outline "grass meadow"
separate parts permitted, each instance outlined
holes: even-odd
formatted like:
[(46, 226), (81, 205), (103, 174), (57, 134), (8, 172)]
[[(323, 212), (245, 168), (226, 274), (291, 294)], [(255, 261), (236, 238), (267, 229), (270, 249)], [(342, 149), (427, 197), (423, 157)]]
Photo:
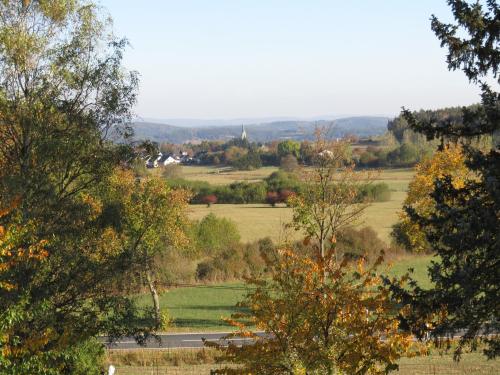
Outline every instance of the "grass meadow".
[[(181, 174), (184, 179), (195, 181), (205, 181), (211, 184), (218, 185), (223, 185), (230, 184), (234, 182), (255, 182), (260, 181), (267, 177), (272, 173), (279, 169), (271, 166), (249, 171), (244, 171), (234, 170), (230, 167), (204, 166), (181, 166)], [(409, 168), (400, 168), (396, 169), (384, 169), (375, 174), (375, 182), (386, 182), (393, 191), (406, 191), (409, 182), (414, 174), (413, 169)], [(153, 173), (161, 173), (161, 168), (150, 171)]]
[(214, 185), (226, 185), (235, 182), (257, 182), (262, 180), (267, 177), (272, 173), (279, 169), (276, 167), (263, 167), (259, 169), (248, 171), (244, 171), (234, 170), (230, 167), (204, 166), (182, 166), (182, 175), (184, 179), (195, 181), (205, 181)]
[[(283, 242), (284, 239), (300, 239), (300, 233), (292, 232), (288, 232), (284, 230), (284, 225), (292, 220), (292, 210), (284, 205), (278, 205), (275, 207), (265, 204), (216, 204), (209, 207), (202, 205), (191, 205), (189, 214), (192, 219), (200, 219), (210, 213), (233, 220), (236, 224), (240, 233), (243, 242), (251, 242), (265, 237), (269, 237), (274, 241), (278, 243)], [(392, 225), (396, 223), (398, 219), (398, 213), (402, 205), (407, 193), (400, 191), (392, 191), (390, 200), (386, 202), (376, 202), (367, 208), (362, 219), (358, 225), (363, 226), (370, 226), (378, 233), (380, 238), (386, 242), (390, 242), (390, 233), (392, 229)]]
[[(248, 288), (244, 282), (227, 282), (218, 284), (202, 284), (173, 288), (161, 295), (160, 300), (161, 305), (168, 310), (172, 323), (168, 330), (174, 332), (225, 331), (232, 329), (223, 319), (240, 310), (236, 306), (237, 302), (242, 300), (248, 292)], [(379, 271), (390, 276), (400, 276), (407, 272), (408, 268), (414, 268), (413, 276), (422, 286), (426, 287), (430, 285), (427, 273), (427, 266), (433, 257), (427, 256), (406, 256)], [(146, 294), (139, 297), (142, 304), (151, 304), (150, 296)]]
[[(223, 204), (217, 204), (210, 207), (203, 205), (191, 205), (190, 210), (190, 218), (195, 219), (200, 219), (210, 213), (233, 220), (238, 227), (243, 242), (249, 242), (268, 237), (279, 243), (286, 239), (300, 239), (300, 233), (291, 233), (284, 230), (284, 224), (291, 222), (291, 210), (283, 205), (279, 205), (275, 208), (265, 204), (249, 204), (245, 205)], [(379, 235), (382, 240), (389, 242), (392, 225), (398, 221), (398, 212), (401, 208), (406, 195), (408, 185), (414, 173), (412, 169), (386, 169), (378, 172), (375, 177), (374, 182), (384, 182), (388, 184), (391, 190), (391, 199), (386, 202), (377, 202), (368, 207), (362, 220), (358, 225), (363, 226), (371, 226)], [(278, 169), (275, 167), (265, 167), (252, 171), (235, 171), (229, 168), (220, 168), (208, 166), (182, 166), (182, 177), (191, 180), (206, 181), (212, 184), (228, 184), (239, 181), (253, 182), (261, 180)]]

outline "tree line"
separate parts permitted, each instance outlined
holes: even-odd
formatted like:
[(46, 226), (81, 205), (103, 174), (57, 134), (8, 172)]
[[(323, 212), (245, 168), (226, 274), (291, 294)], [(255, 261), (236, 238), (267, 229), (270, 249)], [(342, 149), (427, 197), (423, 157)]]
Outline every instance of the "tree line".
[[(301, 142), (293, 140), (274, 141), (263, 144), (241, 140), (236, 138), (226, 142), (218, 141), (203, 141), (200, 145), (186, 144), (181, 146), (165, 143), (155, 146), (161, 151), (167, 153), (174, 153), (182, 150), (196, 156), (197, 162), (202, 165), (228, 166), (238, 170), (251, 170), (260, 168), (264, 166), (278, 166), (289, 171), (293, 171), (301, 165), (311, 165), (314, 156), (312, 141), (306, 140)], [(386, 133), (382, 136), (363, 139), (349, 134), (341, 140), (352, 144), (346, 154), (346, 162), (354, 162), (357, 168), (404, 168), (413, 167), (418, 163), (431, 158), (439, 144), (438, 140), (430, 140), (424, 135), (413, 130), (403, 114), (388, 121)], [(431, 118), (461, 123), (461, 107), (451, 107), (435, 110), (421, 110), (413, 114), (421, 122)], [(491, 147), (497, 135), (482, 135), (472, 141), (477, 147), (484, 148)], [(478, 105), (471, 105), (468, 110), (473, 110)]]
[[(232, 204), (248, 204), (253, 203), (257, 204), (266, 203), (273, 205), (277, 203), (286, 203), (289, 197), (294, 194), (300, 194), (304, 187), (303, 181), (298, 174), (280, 170), (273, 173), (261, 182), (248, 183), (246, 182), (237, 182), (226, 185), (212, 185), (204, 181), (191, 181), (180, 178), (166, 179), (169, 186), (175, 189), (181, 188), (188, 190), (192, 193), (190, 203), (195, 204), (205, 204), (210, 205), (215, 203)], [(381, 202), (390, 200), (391, 192), (387, 184), (383, 183), (368, 182), (359, 186), (357, 197), (360, 200), (376, 202)]]

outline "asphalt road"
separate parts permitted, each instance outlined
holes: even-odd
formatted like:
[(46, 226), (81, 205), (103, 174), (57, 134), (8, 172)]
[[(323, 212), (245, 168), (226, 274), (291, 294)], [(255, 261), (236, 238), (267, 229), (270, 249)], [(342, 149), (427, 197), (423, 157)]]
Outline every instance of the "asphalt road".
[[(164, 349), (187, 348), (204, 348), (203, 339), (213, 342), (217, 342), (226, 345), (230, 342), (240, 345), (251, 344), (254, 340), (247, 338), (241, 338), (237, 337), (226, 340), (222, 340), (223, 337), (229, 334), (228, 332), (220, 332), (216, 333), (210, 332), (205, 332), (203, 333), (180, 333), (162, 334), (149, 338), (144, 345), (137, 344), (133, 337), (126, 337), (112, 343), (109, 343), (106, 337), (101, 337), (101, 341), (105, 344), (106, 348), (111, 349)], [(454, 335), (453, 338), (460, 338), (465, 332), (459, 332)], [(256, 334), (263, 337), (267, 334), (263, 332), (259, 332)]]
[(180, 348), (201, 348), (204, 346), (202, 338), (204, 338), (209, 341), (218, 342), (227, 345), (230, 341), (238, 345), (251, 344), (254, 340), (246, 338), (233, 338), (229, 340), (223, 340), (221, 339), (229, 333), (213, 333), (207, 332), (205, 333), (182, 333), (162, 334), (157, 336), (157, 338), (149, 338), (143, 346), (137, 344), (133, 337), (123, 338), (111, 344), (107, 342), (107, 338), (104, 337), (100, 339), (106, 343), (106, 347), (109, 349), (157, 349)]

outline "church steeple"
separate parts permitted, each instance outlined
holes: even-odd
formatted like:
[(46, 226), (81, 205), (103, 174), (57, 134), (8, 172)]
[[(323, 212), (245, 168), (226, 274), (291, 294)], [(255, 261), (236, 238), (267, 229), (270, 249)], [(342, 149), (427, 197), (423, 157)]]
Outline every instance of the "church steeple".
[(247, 134), (245, 130), (244, 125), (242, 125), (241, 140), (244, 141), (242, 140), (247, 140)]

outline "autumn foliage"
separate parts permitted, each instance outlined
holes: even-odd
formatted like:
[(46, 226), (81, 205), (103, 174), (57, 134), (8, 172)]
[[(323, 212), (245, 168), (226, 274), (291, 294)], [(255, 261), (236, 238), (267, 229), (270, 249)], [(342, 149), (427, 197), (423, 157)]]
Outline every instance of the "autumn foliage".
[(266, 202), (274, 207), (276, 204), (280, 202), (280, 198), (279, 193), (272, 191), (266, 193)]
[[(411, 347), (411, 336), (400, 331), (397, 316), (401, 311), (390, 301), (388, 289), (384, 287), (376, 271), (381, 259), (368, 268), (362, 261), (350, 265), (345, 261), (339, 264), (330, 259), (318, 262), (284, 247), (272, 258), (266, 258), (267, 266), (272, 269), (272, 279), (250, 280), (253, 290), (239, 306), (249, 309), (249, 313), (234, 314), (228, 322), (239, 330), (226, 338), (244, 337), (256, 340), (253, 345), (238, 346), (238, 342), (225, 347), (210, 342), (206, 345), (218, 347), (223, 353), (222, 358), (232, 363), (243, 364), (242, 368), (227, 368), (218, 372), (225, 374), (331, 374), (335, 373), (350, 374), (385, 374), (388, 370), (396, 368), (396, 361)], [(265, 337), (258, 335), (254, 331), (265, 331)]]
[(111, 222), (117, 218), (120, 222), (115, 225), (116, 235), (121, 247), (128, 251), (134, 265), (132, 271), (141, 275), (144, 281), (144, 285), (148, 287), (153, 301), (153, 314), (155, 322), (155, 328), (160, 328), (163, 324), (159, 300), (158, 273), (156, 258), (162, 256), (172, 247), (180, 248), (188, 244), (188, 239), (184, 231), (187, 224), (186, 208), (189, 197), (189, 193), (183, 189), (171, 190), (163, 179), (152, 177), (145, 178), (141, 180), (135, 178), (132, 171), (117, 168), (110, 179), (110, 186), (107, 197), (110, 205), (117, 208), (105, 219)]
[(49, 255), (46, 249), (47, 240), (35, 240), (32, 231), (34, 227), (30, 224), (20, 225), (15, 216), (15, 209), (19, 203), (19, 198), (8, 204), (0, 200), (0, 218), (5, 220), (9, 217), (11, 223), (7, 226), (0, 225), (0, 299), (4, 301), (8, 299), (18, 299), (18, 304), (5, 304), (0, 315), (0, 369), (4, 363), (8, 363), (15, 358), (22, 357), (32, 352), (36, 352), (47, 343), (51, 333), (50, 329), (39, 331), (32, 330), (25, 332), (26, 336), (21, 338), (15, 330), (16, 321), (26, 319), (26, 313), (23, 308), (24, 301), (19, 296), (19, 285), (14, 280), (13, 274), (21, 270), (30, 268), (30, 264), (41, 262)]
[(207, 195), (206, 195), (201, 198), (201, 202), (207, 205), (207, 207), (209, 207), (213, 204), (217, 203), (217, 197), (213, 194), (209, 194)]
[[(463, 187), (466, 181), (471, 178), (471, 173), (465, 164), (465, 158), (460, 146), (456, 145), (445, 145), (442, 150), (436, 151), (432, 158), (428, 159), (417, 165), (415, 169), (416, 173), (408, 188), (408, 194), (404, 202), (404, 206), (417, 215), (429, 218), (435, 211), (435, 202), (431, 194), (434, 189), (436, 180), (449, 176), (452, 184), (457, 190)], [(399, 212), (400, 222), (396, 225), (393, 235), (398, 242), (408, 250), (415, 252), (425, 252), (431, 250), (426, 238), (425, 231), (411, 218), (406, 210)]]

